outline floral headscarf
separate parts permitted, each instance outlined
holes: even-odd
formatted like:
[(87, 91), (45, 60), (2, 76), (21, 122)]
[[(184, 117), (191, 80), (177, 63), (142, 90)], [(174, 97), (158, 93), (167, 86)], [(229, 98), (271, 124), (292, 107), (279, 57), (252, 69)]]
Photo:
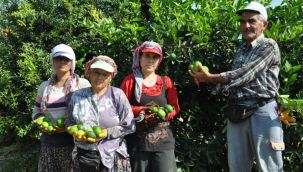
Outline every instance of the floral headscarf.
[(160, 55), (159, 65), (163, 58), (161, 46), (157, 43), (152, 41), (145, 41), (145, 42), (136, 48), (134, 52), (133, 59), (132, 70), (135, 77), (135, 92), (134, 90), (136, 100), (139, 102), (140, 102), (142, 92), (142, 88), (143, 76), (141, 71), (140, 62), (140, 57), (142, 56), (143, 52), (148, 52), (158, 54)]

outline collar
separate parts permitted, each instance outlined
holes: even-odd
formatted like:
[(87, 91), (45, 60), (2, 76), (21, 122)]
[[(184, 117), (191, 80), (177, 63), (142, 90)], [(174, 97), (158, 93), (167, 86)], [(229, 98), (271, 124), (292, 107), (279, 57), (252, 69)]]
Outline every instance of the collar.
[(260, 35), (253, 41), (249, 44), (248, 44), (245, 42), (243, 47), (246, 47), (247, 49), (254, 48), (258, 45), (258, 42), (264, 38), (264, 34), (263, 33)]

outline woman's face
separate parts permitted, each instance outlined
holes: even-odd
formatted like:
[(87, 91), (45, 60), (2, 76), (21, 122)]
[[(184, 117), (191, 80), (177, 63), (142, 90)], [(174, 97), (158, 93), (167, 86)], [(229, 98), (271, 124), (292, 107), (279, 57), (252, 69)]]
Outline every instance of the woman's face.
[(54, 69), (57, 74), (59, 73), (63, 73), (68, 72), (71, 70), (72, 60), (71, 60), (66, 57), (62, 56), (58, 56), (58, 57), (53, 58), (53, 65)]
[(112, 79), (111, 73), (101, 69), (93, 68), (95, 69), (90, 69), (90, 74), (89, 74), (92, 87), (95, 90), (101, 90), (107, 87), (110, 83)]
[(155, 71), (158, 66), (160, 60), (160, 56), (158, 54), (152, 53), (143, 53), (140, 59), (140, 64), (141, 70), (143, 74), (149, 74), (155, 72)]

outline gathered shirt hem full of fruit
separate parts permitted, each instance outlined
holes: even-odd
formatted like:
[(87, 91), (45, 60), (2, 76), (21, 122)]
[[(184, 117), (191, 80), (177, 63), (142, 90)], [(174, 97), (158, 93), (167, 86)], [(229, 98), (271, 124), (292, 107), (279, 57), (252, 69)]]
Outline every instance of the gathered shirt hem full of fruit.
[(110, 169), (114, 166), (114, 157), (117, 152), (126, 159), (128, 156), (126, 145), (124, 138), (125, 135), (135, 132), (135, 127), (133, 119), (134, 116), (131, 107), (127, 98), (121, 89), (115, 87), (109, 86), (103, 95), (99, 96), (93, 95), (92, 88), (86, 88), (75, 91), (71, 99), (69, 107), (69, 117), (66, 125), (81, 124), (86, 130), (93, 127), (97, 125), (104, 129), (107, 129), (107, 136), (99, 142), (92, 143), (80, 141), (74, 139), (76, 146), (82, 149), (89, 150), (95, 150), (99, 151), (101, 157), (101, 161), (103, 165)]
[[(49, 99), (47, 103), (47, 111), (43, 112), (41, 108), (41, 104), (43, 93), (46, 88), (49, 84), (50, 80), (42, 82), (42, 83), (39, 87), (35, 105), (33, 111), (32, 115), (32, 119), (35, 119), (39, 113), (45, 113), (43, 114), (50, 117), (52, 121), (54, 121), (59, 118), (66, 117), (67, 115), (67, 111), (69, 97), (72, 93), (66, 94), (63, 87), (59, 88), (55, 87), (56, 86), (51, 86), (49, 97)], [(59, 147), (67, 145), (74, 145), (73, 140), (71, 136), (67, 133), (65, 132), (61, 132), (63, 133), (56, 133), (52, 134), (42, 133), (42, 135), (40, 139), (41, 144), (51, 146), (55, 146)], [(79, 78), (79, 83), (77, 87), (77, 89), (88, 87), (90, 87), (90, 85), (89, 81), (83, 78)]]
[[(164, 76), (164, 80), (166, 85), (166, 93), (167, 103), (173, 106), (175, 108), (174, 109), (171, 113), (167, 114), (167, 120), (169, 120), (173, 119), (180, 110), (180, 109), (177, 96), (177, 92), (173, 82), (168, 76)], [(155, 96), (160, 95), (162, 91), (163, 83), (161, 76), (157, 75), (157, 80), (155, 85), (150, 87), (148, 87), (143, 84), (142, 87), (142, 94), (144, 94), (150, 96)], [(134, 74), (129, 74), (131, 75), (126, 76), (122, 83), (120, 87), (125, 93), (129, 101), (131, 99), (133, 93), (134, 87), (136, 81), (135, 80)], [(134, 116), (137, 117), (141, 111), (146, 107), (142, 106), (132, 106), (132, 109), (134, 113)]]

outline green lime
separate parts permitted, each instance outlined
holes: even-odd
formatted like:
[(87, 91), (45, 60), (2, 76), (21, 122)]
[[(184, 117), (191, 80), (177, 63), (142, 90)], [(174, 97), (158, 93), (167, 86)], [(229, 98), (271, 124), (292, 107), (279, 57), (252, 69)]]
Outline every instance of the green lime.
[(96, 125), (97, 126), (93, 126), (93, 130), (96, 135), (99, 135), (101, 133), (101, 129), (100, 126)]
[(97, 137), (95, 133), (92, 131), (87, 131), (86, 134), (86, 136), (92, 138), (96, 138)]
[(52, 126), (48, 126), (48, 132), (52, 132), (54, 129), (54, 127)]
[(159, 109), (157, 113), (158, 116), (163, 120), (165, 120), (166, 116), (166, 112), (162, 109)]
[(77, 131), (78, 131), (77, 125), (74, 125), (70, 127), (69, 126), (68, 131), (71, 135), (72, 134)]
[(209, 71), (209, 68), (207, 66), (203, 66), (203, 68), (204, 70)]
[(188, 66), (188, 70), (193, 70), (194, 66), (195, 65), (191, 64)]
[(49, 116), (45, 116), (44, 119), (45, 122), (51, 122), (51, 117)]
[(59, 118), (58, 120), (57, 118), (56, 124), (60, 127), (64, 127), (65, 123), (63, 118)]
[(148, 109), (152, 112), (150, 113), (157, 113), (158, 112), (158, 108), (154, 106), (152, 106)]
[(81, 124), (76, 125), (78, 126), (78, 128), (77, 126), (78, 130), (85, 130), (84, 126)]
[(93, 129), (92, 128), (88, 128), (84, 131), (93, 131)]
[(199, 65), (203, 65), (202, 64), (201, 62), (197, 60), (198, 61), (195, 61), (193, 65), (193, 69), (196, 71), (200, 71), (200, 69)]
[(40, 125), (43, 123), (43, 117), (41, 117), (37, 119), (36, 122), (39, 126)]
[(174, 108), (172, 108), (174, 107), (168, 104), (165, 104), (164, 107), (165, 111), (168, 113), (172, 112)]
[(49, 126), (48, 122), (44, 122), (46, 121), (42, 122), (41, 126), (42, 125), (45, 129), (46, 128)]

